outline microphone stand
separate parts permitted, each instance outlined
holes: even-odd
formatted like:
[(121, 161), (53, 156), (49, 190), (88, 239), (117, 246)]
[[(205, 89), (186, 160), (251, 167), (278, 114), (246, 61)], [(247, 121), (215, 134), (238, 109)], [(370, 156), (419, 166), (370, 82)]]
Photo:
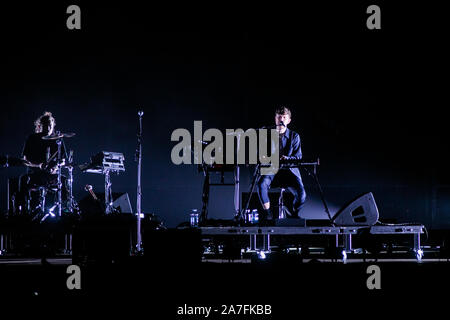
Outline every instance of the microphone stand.
[(247, 200), (245, 207), (244, 206), (240, 212), (239, 218), (238, 216), (237, 219), (240, 219), (241, 223), (242, 221), (245, 222), (246, 220), (245, 213), (247, 210), (250, 204), (251, 199), (254, 192), (254, 190), (256, 186), (256, 184), (259, 180), (261, 176), (260, 173), (260, 164), (258, 163), (255, 167), (255, 169), (252, 180), (250, 188), (250, 192), (248, 197)]
[(142, 215), (141, 206), (141, 199), (142, 195), (141, 190), (141, 177), (142, 155), (142, 117), (144, 113), (142, 110), (138, 112), (139, 120), (139, 129), (137, 137), (138, 145), (136, 151), (136, 158), (138, 162), (137, 190), (137, 207), (136, 205), (137, 211), (137, 237), (136, 250), (138, 254), (142, 252), (141, 244), (142, 240), (141, 227), (141, 213)]
[[(57, 157), (58, 161), (57, 168), (57, 189), (58, 207), (57, 205), (58, 211), (58, 215), (61, 219), (62, 211), (62, 189), (61, 168), (61, 148), (62, 138), (60, 138), (56, 141), (58, 149)], [(59, 131), (57, 131), (56, 134), (59, 135)]]

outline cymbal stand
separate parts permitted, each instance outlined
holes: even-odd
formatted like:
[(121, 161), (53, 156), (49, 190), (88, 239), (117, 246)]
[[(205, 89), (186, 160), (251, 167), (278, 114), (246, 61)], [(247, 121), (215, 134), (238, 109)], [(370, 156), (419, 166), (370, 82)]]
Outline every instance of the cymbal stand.
[(105, 179), (105, 213), (108, 214), (113, 213), (114, 211), (112, 196), (112, 185), (110, 175), (110, 169), (109, 171), (108, 169), (104, 171)]
[[(57, 212), (59, 217), (61, 217), (62, 213), (62, 189), (61, 168), (61, 148), (62, 138), (61, 138), (56, 140), (56, 141), (58, 148), (58, 152), (57, 159), (58, 157), (57, 172), (57, 195), (58, 199), (57, 206), (58, 210)], [(58, 130), (56, 133), (58, 136), (60, 133)]]
[[(61, 150), (62, 138), (56, 139), (57, 147), (57, 199), (57, 203), (52, 206), (49, 210), (47, 214), (44, 215), (40, 222), (42, 223), (49, 216), (50, 216), (54, 217), (55, 215), (53, 212), (56, 207), (57, 209), (57, 213), (58, 217), (62, 217), (62, 189), (61, 168), (62, 167)], [(56, 135), (58, 135), (61, 133), (58, 131), (56, 131)]]
[(74, 213), (75, 209), (79, 215), (79, 210), (78, 205), (74, 198), (73, 193), (73, 150), (71, 150), (69, 154), (68, 167), (67, 165), (68, 173), (68, 186), (69, 196), (68, 209), (70, 213)]
[(139, 129), (137, 137), (138, 145), (136, 151), (136, 159), (138, 163), (137, 187), (137, 208), (136, 206), (137, 212), (137, 232), (136, 251), (141, 254), (142, 250), (141, 245), (142, 241), (141, 236), (142, 238), (141, 229), (141, 218), (142, 213), (141, 206), (142, 195), (141, 182), (141, 178), (142, 156), (142, 118), (144, 113), (141, 109), (138, 113), (139, 119)]

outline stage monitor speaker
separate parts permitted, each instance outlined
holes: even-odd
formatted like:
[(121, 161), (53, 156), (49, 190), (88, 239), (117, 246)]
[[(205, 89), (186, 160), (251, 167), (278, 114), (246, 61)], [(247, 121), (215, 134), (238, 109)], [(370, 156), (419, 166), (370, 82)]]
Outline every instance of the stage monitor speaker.
[(335, 214), (332, 220), (336, 225), (349, 226), (362, 225), (367, 226), (373, 225), (377, 222), (379, 217), (379, 213), (372, 193), (370, 192), (358, 197), (346, 205), (340, 210)]
[(124, 193), (119, 197), (115, 199), (113, 203), (113, 207), (119, 210), (119, 212), (124, 213), (133, 213), (128, 193)]
[[(82, 213), (90, 215), (91, 214), (96, 214), (103, 211), (102, 205), (104, 204), (104, 200), (105, 198), (104, 193), (96, 193), (97, 198), (98, 196), (99, 201), (94, 200), (91, 195), (86, 195), (79, 203), (80, 208)], [(113, 207), (117, 209), (122, 213), (133, 213), (128, 193), (114, 193), (113, 191), (112, 198), (114, 199), (113, 203)]]

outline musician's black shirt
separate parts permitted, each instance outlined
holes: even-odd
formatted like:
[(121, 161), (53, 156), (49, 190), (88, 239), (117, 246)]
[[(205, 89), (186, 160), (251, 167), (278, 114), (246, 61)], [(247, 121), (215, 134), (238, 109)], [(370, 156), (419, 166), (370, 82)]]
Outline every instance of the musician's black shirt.
[[(50, 156), (54, 155), (57, 150), (57, 144), (55, 140), (45, 140), (41, 138), (46, 134), (42, 133), (35, 133), (28, 136), (23, 149), (22, 156), (25, 156), (27, 160), (35, 164), (45, 163)], [(61, 155), (64, 156), (64, 149), (62, 145), (62, 151)], [(56, 161), (57, 156), (55, 156)]]

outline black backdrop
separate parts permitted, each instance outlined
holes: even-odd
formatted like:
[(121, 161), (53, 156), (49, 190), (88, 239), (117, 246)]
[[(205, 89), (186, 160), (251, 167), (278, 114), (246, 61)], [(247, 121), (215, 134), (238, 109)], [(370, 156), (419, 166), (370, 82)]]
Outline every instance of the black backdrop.
[[(65, 10), (70, 3), (54, 5), (36, 4), (2, 8), (0, 31), (2, 44), (0, 102), (2, 109), (0, 128), (0, 154), (20, 155), (25, 137), (33, 131), (33, 122), (45, 109), (54, 113), (58, 130), (78, 133), (74, 138), (66, 139), (67, 148), (73, 149), (76, 162), (87, 162), (90, 156), (102, 150), (123, 152), (126, 158), (126, 173), (112, 177), (114, 192), (128, 192), (135, 208), (137, 167), (134, 158), (138, 120), (137, 111), (143, 108), (143, 212), (158, 214), (169, 227), (185, 221), (191, 208), (201, 208), (201, 191), (202, 177), (193, 166), (175, 166), (170, 159), (172, 130), (185, 127), (193, 133), (193, 120), (203, 120), (203, 128), (248, 128), (271, 124), (275, 104), (289, 104), (293, 111), (292, 127), (301, 133), (304, 157), (321, 159), (320, 178), (333, 212), (350, 199), (364, 192), (373, 191), (382, 217), (405, 222), (420, 222), (435, 228), (449, 226), (449, 210), (447, 120), (444, 113), (447, 106), (448, 64), (442, 20), (430, 15), (440, 12), (439, 8), (382, 5), (382, 29), (369, 31), (365, 26), (365, 4), (345, 4), (291, 7), (286, 5), (241, 7), (231, 4), (218, 9), (206, 6), (182, 8), (174, 4), (169, 8), (152, 5), (148, 7), (129, 4), (96, 6), (78, 1), (82, 14), (82, 30), (67, 30)], [(233, 189), (218, 187), (211, 191), (210, 218), (232, 218)], [(79, 199), (85, 196), (84, 184), (91, 183), (98, 192), (103, 189), (103, 176), (75, 172), (75, 196)], [(323, 210), (311, 181), (305, 176), (309, 201), (304, 213), (305, 217), (323, 217)], [(6, 180), (23, 172), (20, 168), (1, 168), (0, 173), (0, 210), (6, 210)], [(251, 168), (243, 168), (241, 190), (247, 192)]]

